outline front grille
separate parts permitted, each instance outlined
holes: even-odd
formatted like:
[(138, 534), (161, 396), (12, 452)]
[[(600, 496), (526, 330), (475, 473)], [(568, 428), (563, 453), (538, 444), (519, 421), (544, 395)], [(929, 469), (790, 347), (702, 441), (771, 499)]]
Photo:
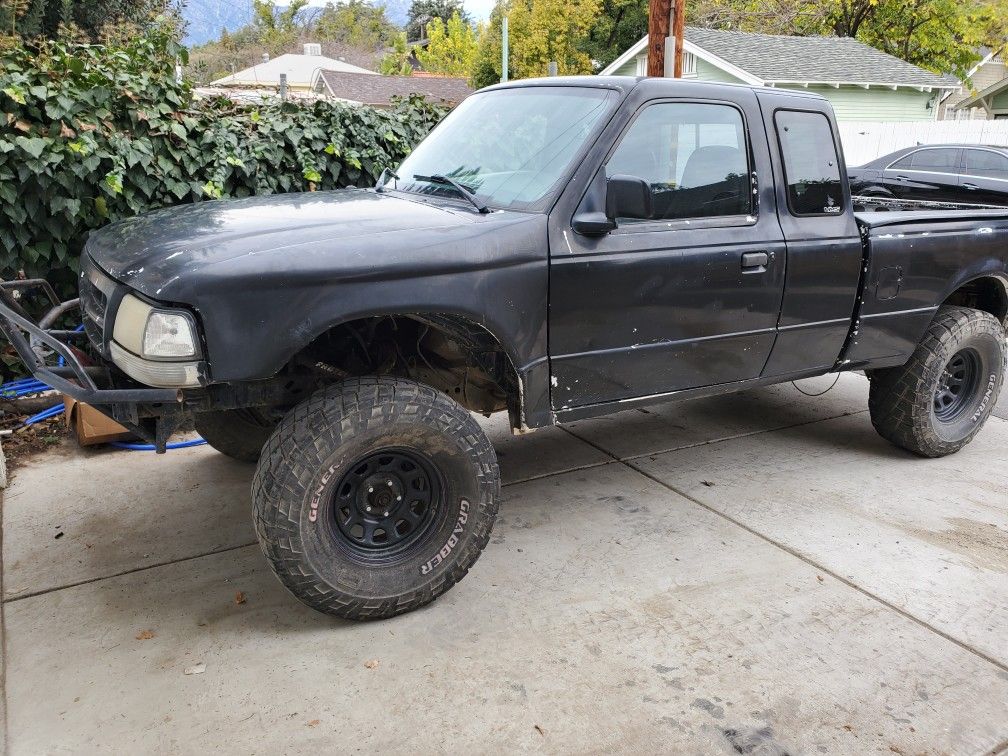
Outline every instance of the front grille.
[(105, 324), (108, 299), (115, 285), (113, 281), (100, 271), (86, 254), (82, 259), (79, 293), (80, 297), (80, 307), (84, 328), (90, 341), (100, 353), (104, 351), (104, 340)]

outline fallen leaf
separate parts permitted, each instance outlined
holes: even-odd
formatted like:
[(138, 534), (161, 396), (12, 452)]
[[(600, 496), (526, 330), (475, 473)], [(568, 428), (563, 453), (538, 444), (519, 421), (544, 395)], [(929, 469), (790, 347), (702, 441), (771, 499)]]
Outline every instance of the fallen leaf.
[(822, 575), (818, 574), (817, 575), (817, 580), (820, 582), (824, 582), (824, 579)]
[(535, 723), (534, 728), (541, 736), (545, 736), (545, 732), (543, 728), (539, 725)]
[(315, 727), (319, 725), (321, 720), (317, 719), (312, 719), (314, 720), (311, 720), (306, 723), (308, 727)]
[(188, 667), (184, 669), (184, 675), (194, 675), (203, 674), (206, 670), (206, 663), (199, 663), (192, 666)]
[(150, 630), (144, 630), (135, 636), (137, 640), (148, 640), (154, 638), (156, 634)]
[(705, 486), (707, 487), (711, 487), (715, 486), (715, 483), (711, 481), (704, 480), (700, 482)]
[(245, 594), (241, 591), (237, 591), (234, 598), (235, 604), (240, 605), (246, 603), (246, 598)]
[(380, 663), (378, 659), (372, 659), (364, 662), (364, 667), (368, 669), (374, 669), (378, 667)]

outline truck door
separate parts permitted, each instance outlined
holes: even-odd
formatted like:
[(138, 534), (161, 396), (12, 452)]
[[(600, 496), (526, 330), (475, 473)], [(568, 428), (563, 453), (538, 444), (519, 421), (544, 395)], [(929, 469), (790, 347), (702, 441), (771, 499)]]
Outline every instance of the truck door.
[(788, 268), (777, 339), (763, 375), (767, 377), (819, 372), (832, 368), (841, 352), (851, 326), (863, 259), (859, 229), (854, 219), (840, 141), (833, 127), (831, 106), (825, 100), (760, 92), (759, 98), (770, 139), (777, 195), (777, 210), (786, 241)]
[[(613, 145), (597, 159), (601, 162), (586, 193), (582, 185), (567, 208), (560, 201), (550, 225), (563, 233), (551, 237), (549, 341), (554, 409), (562, 415), (564, 410), (758, 377), (773, 345), (784, 282), (784, 243), (770, 191), (764, 195), (770, 206), (762, 206), (755, 177), (771, 175), (756, 97), (747, 89), (732, 93), (732, 102), (724, 101), (724, 89), (710, 89), (719, 99), (655, 99), (623, 103), (634, 116), (616, 135), (607, 135)], [(591, 201), (592, 187), (605, 187), (605, 178), (620, 174), (641, 178), (649, 184), (656, 213), (649, 219), (617, 218), (618, 227), (599, 237), (573, 233), (571, 219)]]

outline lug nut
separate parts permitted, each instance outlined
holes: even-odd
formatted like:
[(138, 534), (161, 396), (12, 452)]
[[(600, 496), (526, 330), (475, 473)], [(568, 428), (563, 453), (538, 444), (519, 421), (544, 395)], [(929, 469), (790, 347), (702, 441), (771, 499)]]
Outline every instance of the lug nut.
[(374, 489), (373, 487), (369, 487), (368, 489), (368, 493), (373, 493)]
[(391, 487), (393, 486), (393, 482), (392, 480), (388, 480), (387, 483), (388, 486)]
[(385, 511), (383, 514), (384, 517), (388, 517), (389, 513), (388, 511)]
[(370, 512), (372, 508), (370, 507), (372, 506), (366, 506), (366, 511), (368, 511)]
[(401, 501), (402, 500), (402, 496), (401, 495), (397, 495), (396, 499), (397, 501)]

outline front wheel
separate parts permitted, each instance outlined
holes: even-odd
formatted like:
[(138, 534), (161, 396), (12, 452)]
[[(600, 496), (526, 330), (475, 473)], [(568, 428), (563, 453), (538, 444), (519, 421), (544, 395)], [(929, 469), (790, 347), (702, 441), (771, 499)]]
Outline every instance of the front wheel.
[(925, 457), (940, 457), (957, 451), (971, 441), (985, 423), (996, 403), (1005, 375), (1005, 329), (995, 317), (985, 312), (963, 307), (945, 306), (939, 310), (910, 360), (902, 367), (873, 371), (869, 396), (869, 407), (873, 425), (879, 434), (896, 445)]
[(253, 481), (254, 520), (260, 544), (278, 578), (300, 601), (322, 612), (349, 619), (386, 618), (432, 602), (464, 576), (486, 546), (497, 511), (500, 482), (495, 450), (471, 414), (449, 397), (425, 385), (402, 379), (361, 377), (325, 388), (287, 413), (264, 447)]

